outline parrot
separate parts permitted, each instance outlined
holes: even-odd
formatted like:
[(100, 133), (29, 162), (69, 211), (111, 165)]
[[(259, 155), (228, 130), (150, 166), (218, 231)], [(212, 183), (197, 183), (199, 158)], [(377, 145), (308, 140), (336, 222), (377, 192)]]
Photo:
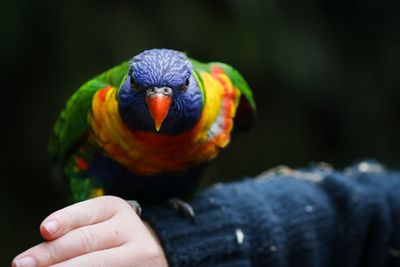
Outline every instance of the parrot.
[(233, 134), (242, 130), (248, 130), (254, 121), (256, 106), (253, 94), (246, 81), (238, 71), (227, 64), (218, 62), (204, 63), (188, 57), (185, 53), (170, 49), (147, 49), (132, 58), (106, 71), (85, 83), (71, 96), (56, 122), (49, 141), (48, 150), (59, 177), (63, 180), (72, 201), (77, 202), (103, 195), (115, 195), (125, 199), (135, 199), (135, 203), (154, 204), (170, 200), (173, 208), (187, 210), (190, 216), (195, 216), (193, 212), (185, 201), (193, 195), (203, 175), (206, 165), (218, 155), (220, 151), (228, 145)]

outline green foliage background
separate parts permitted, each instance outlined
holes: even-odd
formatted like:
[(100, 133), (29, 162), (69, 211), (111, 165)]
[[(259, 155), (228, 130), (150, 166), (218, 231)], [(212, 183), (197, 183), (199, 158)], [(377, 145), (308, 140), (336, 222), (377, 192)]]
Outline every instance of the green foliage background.
[(251, 133), (237, 137), (229, 148), (210, 166), (205, 184), (223, 180), (237, 179), (247, 175), (255, 175), (276, 165), (305, 166), (314, 161), (328, 161), (339, 169), (361, 158), (375, 158), (394, 168), (400, 168), (399, 108), (400, 86), (399, 68), (400, 62), (400, 10), (398, 1), (357, 0), (255, 1), (148, 1), (39, 1), (18, 0), (2, 3), (0, 52), (1, 66), (1, 176), (0, 199), (2, 248), (0, 254), (0, 265), (5, 267), (16, 253), (40, 241), (37, 229), (41, 220), (52, 211), (65, 205), (49, 179), (46, 144), (54, 122), (67, 99), (78, 86), (94, 75), (148, 48), (161, 47), (187, 51), (190, 56), (203, 61), (217, 60), (228, 63), (239, 69), (254, 90), (259, 109), (257, 123)]

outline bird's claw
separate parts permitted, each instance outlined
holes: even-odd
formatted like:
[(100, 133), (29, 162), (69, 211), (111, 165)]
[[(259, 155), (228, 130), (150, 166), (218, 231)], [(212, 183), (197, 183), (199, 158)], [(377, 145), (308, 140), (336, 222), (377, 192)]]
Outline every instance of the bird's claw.
[(139, 217), (140, 217), (142, 213), (142, 209), (140, 204), (137, 201), (133, 200), (126, 200), (129, 205), (133, 208)]
[(195, 213), (193, 209), (190, 204), (181, 200), (177, 198), (170, 198), (168, 202), (171, 207), (177, 212), (182, 214), (187, 218), (193, 223), (195, 222)]

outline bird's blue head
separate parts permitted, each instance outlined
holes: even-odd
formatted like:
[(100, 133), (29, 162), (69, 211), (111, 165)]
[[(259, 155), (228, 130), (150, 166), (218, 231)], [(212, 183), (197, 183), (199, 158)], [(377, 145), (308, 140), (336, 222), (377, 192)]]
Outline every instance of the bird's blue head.
[(202, 111), (202, 94), (198, 84), (194, 76), (192, 64), (184, 54), (177, 51), (166, 49), (154, 49), (147, 50), (134, 57), (131, 61), (127, 77), (121, 86), (117, 94), (120, 115), (124, 123), (132, 130), (139, 130), (157, 132), (165, 134), (177, 134), (191, 129), (199, 121)]

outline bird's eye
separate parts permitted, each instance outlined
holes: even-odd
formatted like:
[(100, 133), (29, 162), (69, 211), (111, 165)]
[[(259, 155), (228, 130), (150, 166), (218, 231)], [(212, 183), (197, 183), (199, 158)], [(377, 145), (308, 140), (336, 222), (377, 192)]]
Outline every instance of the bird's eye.
[(187, 77), (184, 84), (181, 85), (180, 88), (182, 91), (186, 90), (188, 88), (190, 81), (190, 77)]
[(130, 81), (132, 89), (136, 91), (141, 91), (145, 89), (145, 86), (141, 85), (138, 83), (136, 81), (133, 76), (131, 76)]

